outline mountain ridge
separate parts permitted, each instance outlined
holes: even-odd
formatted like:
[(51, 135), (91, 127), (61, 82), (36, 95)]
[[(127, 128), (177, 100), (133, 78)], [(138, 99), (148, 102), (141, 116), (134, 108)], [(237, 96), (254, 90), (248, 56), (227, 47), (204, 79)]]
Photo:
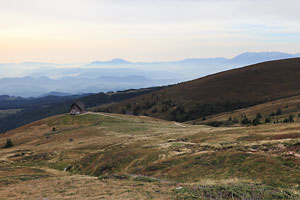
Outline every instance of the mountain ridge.
[(238, 109), (277, 99), (300, 95), (300, 84), (298, 84), (300, 77), (300, 58), (293, 58), (281, 60), (265, 62), (240, 68), (218, 73), (190, 81), (181, 83), (164, 89), (160, 91), (140, 96), (111, 106), (99, 108), (99, 110), (121, 113), (128, 110), (132, 110), (136, 115), (147, 115), (164, 119), (180, 121), (186, 121), (219, 113)]
[[(297, 54), (291, 54), (276, 52), (262, 52), (258, 53), (252, 52), (247, 52), (230, 59), (220, 57), (212, 58), (188, 58), (180, 61), (160, 62), (131, 62), (121, 59), (116, 59), (109, 61), (98, 61), (91, 65), (89, 64), (75, 67), (71, 66), (58, 65), (51, 66), (51, 63), (24, 63), (24, 65), (1, 65), (2, 77), (7, 73), (12, 74), (17, 72), (19, 73), (28, 67), (33, 69), (24, 70), (29, 73), (14, 79), (0, 79), (0, 94), (8, 94), (14, 96), (22, 96), (26, 97), (33, 96), (38, 96), (53, 91), (76, 94), (77, 93), (93, 93), (122, 90), (133, 88), (140, 88), (174, 84), (195, 79), (219, 72), (244, 66), (261, 62), (286, 58), (297, 57)], [(128, 81), (123, 77), (131, 77), (139, 76), (145, 78), (140, 80), (128, 78)], [(99, 77), (105, 77), (106, 81), (99, 81)], [(34, 67), (39, 67), (39, 69), (34, 70)], [(106, 77), (114, 77), (110, 80)], [(36, 78), (34, 84), (32, 78)]]

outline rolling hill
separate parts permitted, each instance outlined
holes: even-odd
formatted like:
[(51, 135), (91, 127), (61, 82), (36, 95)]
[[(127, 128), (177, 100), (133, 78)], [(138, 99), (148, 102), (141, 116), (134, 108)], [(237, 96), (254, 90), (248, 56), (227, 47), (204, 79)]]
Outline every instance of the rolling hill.
[(8, 138), (12, 140), (13, 146), (9, 148), (2, 148), (0, 152), (0, 198), (7, 199), (156, 199), (234, 199), (238, 200), (247, 199), (255, 200), (264, 199), (299, 199), (300, 159), (299, 131), (300, 123), (272, 124), (253, 127), (222, 127), (216, 128), (207, 126), (183, 124), (141, 116), (133, 116), (103, 113), (88, 113), (80, 116), (61, 115), (48, 118), (23, 126), (0, 135), (0, 147), (4, 146)]
[[(290, 97), (268, 102), (245, 108), (213, 115), (203, 119), (202, 118), (187, 122), (187, 123), (192, 124), (205, 124), (223, 126), (235, 126), (240, 123), (245, 115), (250, 121), (254, 119), (259, 115), (260, 123), (284, 123), (286, 118), (287, 120), (289, 116), (293, 116), (294, 121), (300, 121), (300, 96), (294, 96)], [(279, 115), (278, 110), (281, 110)]]
[(170, 120), (183, 121), (193, 120), (202, 117), (247, 107), (270, 101), (288, 97), (295, 96), (300, 94), (300, 58), (289, 59), (266, 62), (227, 71), (211, 75), (187, 82), (185, 82), (157, 91), (105, 107), (94, 109), (100, 111), (123, 113), (129, 110), (134, 112), (137, 115), (147, 115)]
[(18, 127), (32, 122), (38, 120), (48, 117), (68, 112), (71, 104), (74, 100), (79, 99), (84, 102), (87, 107), (88, 108), (110, 103), (117, 102), (153, 91), (160, 89), (164, 87), (154, 87), (150, 88), (143, 88), (135, 90), (134, 89), (117, 92), (112, 92), (106, 93), (74, 95), (70, 96), (48, 96), (37, 98), (29, 98), (13, 97), (6, 95), (0, 96), (0, 134), (8, 130), (13, 129)]

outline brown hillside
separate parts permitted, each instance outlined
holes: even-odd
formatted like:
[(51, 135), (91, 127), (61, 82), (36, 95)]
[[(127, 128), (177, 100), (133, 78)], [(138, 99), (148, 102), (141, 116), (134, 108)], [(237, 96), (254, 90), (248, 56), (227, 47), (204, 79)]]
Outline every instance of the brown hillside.
[[(269, 124), (247, 127), (212, 127), (201, 125), (192, 125), (155, 119), (149, 117), (89, 112), (81, 115), (74, 116), (67, 114), (44, 119), (5, 133), (0, 135), (0, 199), (11, 199), (15, 200), (24, 199), (114, 199), (158, 199), (214, 199), (218, 200), (269, 199), (299, 199), (300, 177), (300, 122), (291, 123)], [(7, 142), (9, 137), (14, 145), (9, 148), (2, 148)]]
[[(294, 116), (294, 121), (300, 122), (300, 96), (292, 96), (294, 97), (285, 98), (278, 100), (274, 101), (270, 101), (265, 103), (233, 111), (221, 113), (219, 114), (213, 115), (204, 120), (202, 119), (197, 119), (186, 123), (193, 124), (207, 124), (211, 122), (225, 122), (221, 125), (227, 126), (226, 123), (230, 119), (236, 119), (240, 122), (243, 116), (247, 116), (248, 119), (252, 120), (257, 117), (258, 112), (261, 116), (261, 120), (260, 118), (261, 123), (265, 123), (266, 117), (271, 121), (266, 123), (283, 123), (285, 118), (286, 120), (290, 115)], [(283, 112), (279, 115), (276, 114), (279, 108)], [(238, 124), (230, 124), (235, 126)]]
[(187, 82), (181, 83), (165, 89), (124, 101), (120, 103), (112, 105), (101, 110), (123, 113), (128, 110), (132, 111), (136, 114), (144, 114), (171, 120), (184, 121), (195, 119), (200, 117), (238, 109), (269, 101), (270, 100), (284, 98), (300, 94), (300, 58), (290, 59), (267, 62), (227, 71), (215, 74)]

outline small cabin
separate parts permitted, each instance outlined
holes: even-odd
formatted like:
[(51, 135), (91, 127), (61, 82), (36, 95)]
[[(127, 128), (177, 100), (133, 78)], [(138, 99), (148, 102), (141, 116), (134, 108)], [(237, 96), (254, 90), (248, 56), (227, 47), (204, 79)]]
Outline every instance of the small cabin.
[(70, 115), (78, 115), (83, 113), (86, 112), (86, 108), (83, 102), (82, 102), (78, 100), (74, 102), (73, 103), (70, 108)]

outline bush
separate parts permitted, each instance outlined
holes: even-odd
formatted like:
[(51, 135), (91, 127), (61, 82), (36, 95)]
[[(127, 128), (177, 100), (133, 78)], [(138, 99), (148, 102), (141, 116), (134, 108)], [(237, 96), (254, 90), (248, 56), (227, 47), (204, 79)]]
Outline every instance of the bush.
[(242, 124), (246, 125), (247, 124), (251, 124), (251, 122), (247, 117), (245, 114), (242, 118), (241, 123)]
[(281, 115), (282, 113), (282, 111), (279, 107), (276, 113), (276, 115)]
[(289, 122), (294, 122), (294, 116), (293, 115), (289, 115), (289, 119), (288, 117)]
[(54, 128), (53, 126), (52, 131), (55, 132), (56, 130), (55, 126)]
[(289, 117), (283, 120), (285, 121), (282, 122), (286, 123), (290, 122), (290, 123), (294, 122), (294, 116), (293, 115), (289, 115)]
[(276, 114), (277, 113), (273, 112), (272, 111), (271, 116), (275, 116)]
[(256, 116), (257, 119), (261, 119), (262, 117), (261, 113), (257, 113)]
[(254, 118), (252, 121), (252, 125), (256, 126), (260, 124), (260, 122), (259, 118)]
[(9, 148), (13, 146), (13, 144), (11, 140), (12, 139), (7, 139), (6, 143), (4, 147), (5, 148)]
[(270, 123), (271, 122), (271, 118), (269, 117), (268, 116), (265, 120), (265, 123)]

